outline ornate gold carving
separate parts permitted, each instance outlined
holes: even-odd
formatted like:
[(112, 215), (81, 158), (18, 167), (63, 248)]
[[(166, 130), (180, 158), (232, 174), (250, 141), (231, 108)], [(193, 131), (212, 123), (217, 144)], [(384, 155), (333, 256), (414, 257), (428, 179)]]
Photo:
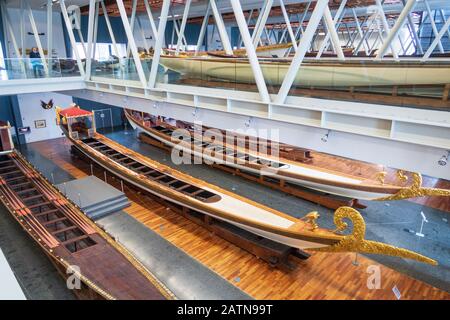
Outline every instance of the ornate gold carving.
[(372, 254), (381, 254), (411, 259), (426, 263), (433, 265), (438, 265), (435, 260), (409, 250), (392, 246), (387, 244), (382, 243), (365, 239), (365, 234), (366, 228), (364, 219), (358, 211), (350, 207), (340, 207), (335, 211), (334, 222), (338, 230), (342, 231), (346, 229), (348, 226), (344, 219), (348, 219), (352, 222), (353, 228), (352, 233), (349, 235), (343, 236), (343, 239), (334, 245), (326, 247), (311, 249), (315, 251), (332, 252), (356, 252)]
[(385, 180), (387, 173), (386, 171), (381, 171), (376, 174), (376, 178), (383, 186), (385, 182)]
[(396, 175), (399, 181), (403, 183), (406, 183), (408, 180), (408, 176), (406, 175), (405, 174), (403, 170), (398, 170), (396, 173)]
[(412, 184), (408, 187), (403, 188), (395, 194), (388, 196), (380, 198), (374, 199), (379, 201), (392, 200), (399, 200), (417, 197), (432, 196), (450, 196), (450, 190), (436, 188), (432, 188), (422, 187), (422, 177), (420, 173), (412, 173)]
[(303, 219), (308, 223), (311, 225), (311, 231), (314, 231), (318, 229), (317, 219), (321, 216), (320, 215), (318, 212), (314, 211), (305, 215), (302, 219)]

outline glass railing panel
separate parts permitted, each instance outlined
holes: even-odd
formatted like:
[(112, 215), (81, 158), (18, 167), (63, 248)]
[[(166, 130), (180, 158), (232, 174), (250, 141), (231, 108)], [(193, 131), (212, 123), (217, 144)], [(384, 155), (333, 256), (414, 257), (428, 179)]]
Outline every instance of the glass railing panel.
[(76, 60), (70, 59), (51, 58), (47, 59), (33, 58), (10, 58), (6, 59), (2, 59), (0, 63), (0, 80), (7, 80), (31, 79), (42, 78), (57, 78), (71, 76), (80, 76), (80, 74)]

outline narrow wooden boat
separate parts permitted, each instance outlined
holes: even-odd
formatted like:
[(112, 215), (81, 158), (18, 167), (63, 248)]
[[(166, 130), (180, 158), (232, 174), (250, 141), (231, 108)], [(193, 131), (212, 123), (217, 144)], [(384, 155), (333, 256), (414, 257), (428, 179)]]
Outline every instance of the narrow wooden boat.
[(81, 298), (100, 299), (170, 299), (175, 298), (173, 294), (149, 272), (146, 268), (127, 251), (94, 223), (74, 204), (70, 201), (16, 151), (12, 150), (7, 154), (0, 155), (0, 199), (4, 206), (50, 259), (57, 268), (61, 275), (74, 276), (80, 280), (81, 287), (72, 291)]
[[(203, 132), (195, 134), (191, 131), (182, 130), (165, 123), (155, 124), (148, 120), (149, 116), (137, 111), (136, 112), (126, 109), (125, 114), (133, 127), (144, 131), (153, 138), (168, 146), (213, 163), (222, 164), (259, 175), (268, 175), (318, 191), (350, 198), (370, 200), (399, 200), (413, 197), (430, 196), (450, 196), (450, 190), (427, 188), (421, 187), (421, 174), (413, 174), (413, 185), (405, 186), (386, 184), (382, 181), (374, 181), (348, 175), (338, 172), (315, 167), (304, 163), (258, 153), (242, 146), (226, 143), (224, 135), (216, 140), (217, 134), (205, 136)], [(400, 170), (399, 177), (403, 174)]]
[[(63, 110), (57, 109), (57, 117), (62, 129), (68, 138), (79, 151), (95, 163), (101, 166), (118, 177), (144, 191), (168, 201), (177, 206), (207, 215), (226, 222), (260, 236), (289, 246), (294, 248), (336, 252), (349, 251), (385, 254), (414, 259), (435, 265), (435, 261), (411, 251), (364, 239), (365, 225), (362, 217), (354, 208), (343, 207), (335, 211), (336, 232), (318, 227), (317, 223), (318, 213), (309, 213), (301, 220), (267, 207), (177, 171), (143, 156), (111, 140), (96, 132), (93, 123), (92, 113), (73, 106)], [(349, 219), (353, 222), (354, 230), (349, 236), (340, 234), (346, 227), (343, 218)]]
[[(450, 83), (450, 61), (421, 62), (420, 60), (398, 61), (386, 61), (368, 60), (359, 59), (348, 59), (342, 62), (329, 59), (305, 59), (298, 71), (293, 83), (294, 86), (335, 87), (398, 86), (425, 85), (440, 85)], [(240, 83), (255, 83), (252, 69), (247, 59), (211, 57), (186, 57), (165, 55), (160, 57), (160, 63), (166, 68), (184, 75), (203, 79), (207, 77)], [(281, 85), (288, 71), (291, 61), (290, 59), (270, 59), (260, 60), (260, 65), (267, 84), (272, 85)]]

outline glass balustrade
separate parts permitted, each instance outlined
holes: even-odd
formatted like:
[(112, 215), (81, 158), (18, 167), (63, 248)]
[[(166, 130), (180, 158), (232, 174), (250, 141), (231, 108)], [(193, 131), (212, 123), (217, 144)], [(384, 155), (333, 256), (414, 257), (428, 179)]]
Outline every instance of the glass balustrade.
[[(344, 63), (332, 58), (318, 60), (306, 57), (301, 66), (297, 71), (288, 95), (350, 101), (359, 101), (367, 103), (448, 109), (450, 84), (450, 60), (438, 59), (422, 62), (418, 59), (400, 60), (387, 59), (380, 61), (370, 59), (348, 58)], [(191, 86), (239, 91), (259, 92), (251, 65), (247, 58), (233, 58), (209, 56), (200, 57), (162, 56), (157, 74), (157, 84), (165, 84)], [(142, 86), (133, 58), (92, 61), (92, 77), (107, 78), (119, 80), (124, 84)], [(259, 58), (259, 62), (264, 79), (270, 94), (277, 94), (288, 72), (291, 60), (285, 59)], [(141, 59), (144, 76), (148, 80), (153, 59)], [(15, 65), (17, 72), (20, 76), (20, 65)]]
[(76, 60), (67, 58), (52, 58), (48, 59), (34, 58), (7, 58), (5, 59), (0, 59), (0, 80), (36, 79), (37, 78), (56, 78), (80, 76), (78, 65)]

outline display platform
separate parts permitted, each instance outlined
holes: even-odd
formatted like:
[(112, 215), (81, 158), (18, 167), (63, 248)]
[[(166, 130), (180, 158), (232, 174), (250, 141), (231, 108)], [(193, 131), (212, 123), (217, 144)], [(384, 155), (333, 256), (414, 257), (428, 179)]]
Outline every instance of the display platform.
[(121, 210), (131, 205), (124, 193), (94, 176), (88, 176), (83, 178), (73, 180), (56, 185), (65, 195), (82, 209), (91, 219), (95, 220)]

